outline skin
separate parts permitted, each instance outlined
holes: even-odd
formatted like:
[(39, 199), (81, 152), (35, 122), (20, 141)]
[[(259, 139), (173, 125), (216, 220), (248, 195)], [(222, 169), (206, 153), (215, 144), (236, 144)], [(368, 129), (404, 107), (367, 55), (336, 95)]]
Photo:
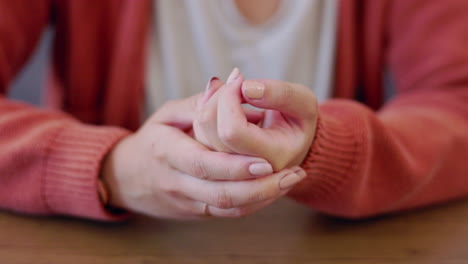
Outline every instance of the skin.
[[(235, 80), (225, 85), (215, 82), (209, 94), (209, 98), (200, 103), (194, 123), (195, 138), (209, 148), (216, 151), (261, 157), (269, 161), (276, 172), (286, 168), (300, 165), (306, 157), (315, 135), (318, 114), (316, 97), (310, 89), (302, 85), (273, 80), (260, 80), (244, 81), (244, 77), (240, 74)], [(264, 87), (264, 96), (259, 99), (251, 99), (247, 96), (248, 82), (261, 83)], [(242, 107), (243, 102), (262, 109), (267, 109), (260, 118), (256, 118), (255, 122), (251, 122)]]
[[(218, 80), (213, 81), (205, 93), (181, 100), (171, 101), (158, 109), (136, 133), (125, 138), (118, 143), (105, 158), (102, 169), (101, 178), (109, 188), (111, 206), (160, 218), (181, 219), (204, 219), (208, 217), (242, 217), (256, 212), (283, 196), (305, 177), (306, 173), (298, 166), (306, 155), (314, 136), (317, 112), (315, 98), (308, 88), (299, 85), (267, 80), (259, 80), (266, 84), (265, 97), (259, 100), (251, 100), (245, 97), (242, 88), (243, 78), (240, 74), (233, 84), (227, 85)], [(236, 0), (236, 4), (242, 14), (253, 24), (265, 23), (275, 12), (280, 0), (264, 0), (252, 1)], [(255, 163), (269, 164), (271, 171), (256, 176), (249, 171), (249, 166)], [(248, 103), (263, 109), (271, 109), (262, 112), (242, 108), (242, 103)]]
[[(102, 178), (108, 186), (111, 194), (109, 205), (160, 218), (183, 219), (202, 219), (208, 216), (223, 217), (241, 217), (252, 213), (264, 207), (285, 194), (298, 182), (302, 180), (306, 174), (300, 167), (294, 167), (261, 177), (250, 174), (248, 168), (251, 163), (267, 163), (263, 158), (230, 154), (210, 150), (191, 137), (189, 132), (192, 128), (198, 102), (202, 99), (198, 95), (187, 99), (168, 102), (155, 113), (136, 133), (121, 140), (106, 157), (103, 165)], [(289, 183), (286, 187), (280, 182), (287, 178)]]
[(251, 24), (256, 25), (264, 23), (268, 21), (275, 13), (278, 8), (280, 1), (278, 0), (254, 0), (256, 1), (248, 0), (235, 0), (236, 5), (239, 11)]

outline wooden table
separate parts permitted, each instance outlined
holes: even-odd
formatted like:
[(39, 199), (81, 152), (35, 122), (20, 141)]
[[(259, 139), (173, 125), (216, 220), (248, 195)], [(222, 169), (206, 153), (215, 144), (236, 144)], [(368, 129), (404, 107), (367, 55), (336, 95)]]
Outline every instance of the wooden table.
[(180, 222), (156, 220), (139, 216), (128, 222), (115, 224), (100, 223), (66, 218), (46, 218), (21, 216), (0, 212), (0, 264), (33, 263), (38, 264), (63, 263), (139, 263), (143, 264), (158, 263), (166, 264), (177, 263), (214, 263), (218, 264), (231, 263), (352, 263), (468, 263), (468, 201), (455, 202), (440, 206), (392, 216), (363, 221), (347, 221), (322, 216), (289, 200), (283, 200), (254, 215), (241, 219), (224, 220), (220, 219), (203, 222)]

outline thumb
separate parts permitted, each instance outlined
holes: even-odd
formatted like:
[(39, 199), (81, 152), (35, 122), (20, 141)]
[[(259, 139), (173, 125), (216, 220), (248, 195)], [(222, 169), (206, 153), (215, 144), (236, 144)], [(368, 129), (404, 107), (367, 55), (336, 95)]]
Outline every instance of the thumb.
[(266, 109), (276, 110), (282, 113), (299, 119), (310, 118), (316, 115), (317, 101), (313, 92), (307, 87), (303, 85), (274, 80), (249, 80), (243, 82), (242, 89), (242, 95), (245, 102), (259, 108)]

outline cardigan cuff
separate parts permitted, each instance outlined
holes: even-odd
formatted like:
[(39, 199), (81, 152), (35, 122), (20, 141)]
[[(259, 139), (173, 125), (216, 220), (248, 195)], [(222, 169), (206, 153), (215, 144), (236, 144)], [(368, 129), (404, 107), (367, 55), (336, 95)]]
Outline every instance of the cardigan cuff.
[(119, 140), (129, 134), (126, 130), (112, 127), (101, 127), (86, 125), (79, 125), (73, 124), (63, 128), (52, 138), (47, 150), (45, 165), (45, 175), (42, 181), (42, 188), (43, 198), (51, 213), (61, 215), (67, 215), (94, 219), (97, 220), (120, 220), (126, 218), (126, 214), (113, 214), (105, 209), (103, 204), (100, 200), (98, 192), (98, 180), (102, 162), (105, 156)]
[(326, 204), (326, 200), (332, 199), (352, 174), (355, 168), (360, 147), (356, 129), (351, 126), (352, 122), (345, 122), (325, 113), (321, 113), (318, 118), (316, 134), (314, 141), (308, 154), (301, 166), (307, 173), (307, 177), (290, 191), (289, 196), (301, 202), (320, 207)]

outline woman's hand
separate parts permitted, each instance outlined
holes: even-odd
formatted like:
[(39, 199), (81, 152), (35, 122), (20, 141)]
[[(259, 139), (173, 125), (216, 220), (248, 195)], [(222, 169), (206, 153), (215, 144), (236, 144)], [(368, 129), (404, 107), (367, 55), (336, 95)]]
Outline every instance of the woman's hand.
[[(211, 88), (207, 90), (204, 99), (200, 101), (194, 123), (194, 132), (196, 139), (213, 150), (265, 158), (272, 165), (275, 171), (301, 164), (308, 152), (315, 135), (318, 114), (316, 98), (311, 90), (303, 85), (271, 80), (253, 80), (245, 81), (242, 75), (235, 69), (225, 85), (217, 81), (211, 82)], [(242, 106), (243, 102), (259, 108), (266, 109), (263, 113), (252, 114), (252, 110), (247, 110)]]
[[(191, 219), (203, 218), (207, 216), (230, 217), (240, 217), (254, 212), (270, 203), (287, 192), (297, 182), (305, 176), (305, 172), (297, 167), (273, 174), (273, 170), (266, 160), (259, 158), (211, 151), (196, 141), (185, 132), (191, 130), (198, 97), (193, 97), (188, 99), (170, 102), (157, 111), (137, 132), (118, 143), (107, 157), (103, 166), (102, 177), (110, 187), (110, 205), (162, 218)], [(260, 176), (272, 175), (267, 177)]]

